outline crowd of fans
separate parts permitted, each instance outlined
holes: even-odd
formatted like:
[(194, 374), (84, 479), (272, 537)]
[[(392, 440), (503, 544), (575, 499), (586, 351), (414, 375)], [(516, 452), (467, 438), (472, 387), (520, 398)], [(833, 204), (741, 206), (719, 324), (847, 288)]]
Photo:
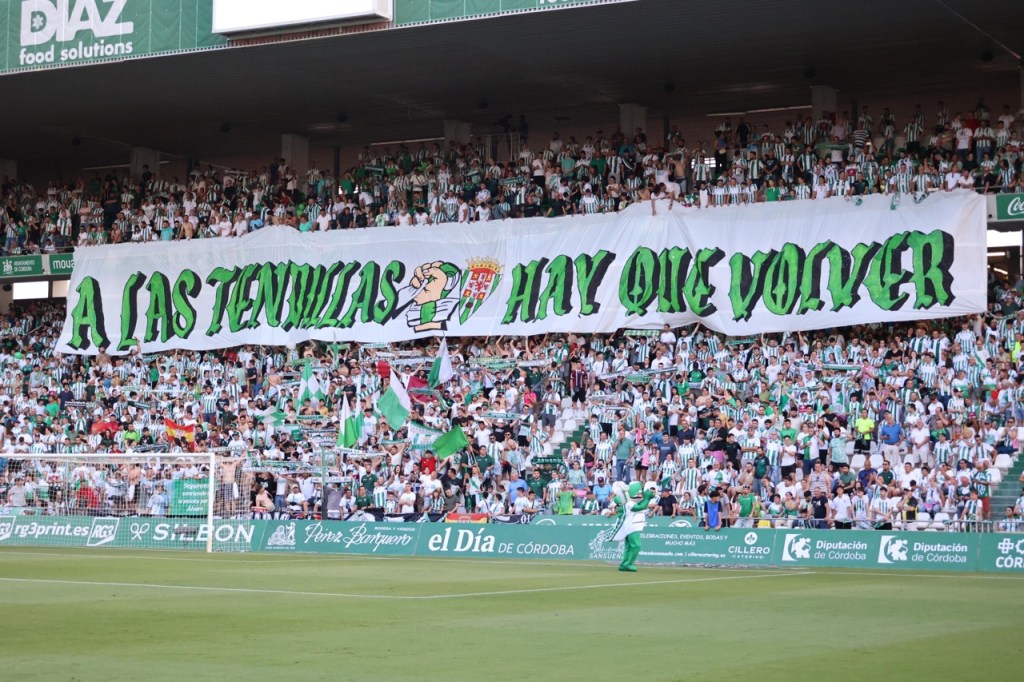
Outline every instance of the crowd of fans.
[[(64, 306), (48, 302), (14, 310), (0, 322), (0, 506), (35, 513), (167, 513), (171, 481), (205, 475), (200, 452), (218, 449), (226, 454), (218, 512), (317, 514), (331, 519), (473, 512), (487, 515), (598, 514), (608, 505), (613, 481), (637, 480), (659, 492), (658, 513), (708, 525), (975, 529), (988, 520), (1007, 530), (1023, 529), (1024, 495), (1007, 511), (988, 508), (993, 490), (1024, 444), (1024, 387), (1020, 372), (1024, 327), (1023, 282), (993, 284), (990, 314), (960, 319), (729, 339), (698, 326), (610, 335), (551, 335), (533, 338), (449, 339), (456, 376), (435, 391), (423, 387), (435, 340), (400, 345), (307, 343), (295, 348), (242, 347), (221, 351), (81, 357), (53, 353)], [(376, 404), (395, 371), (406, 372), (414, 407), (409, 424), (394, 430)], [(444, 458), (414, 444), (417, 429), (447, 430), (461, 426), (470, 445)], [(126, 451), (140, 456), (121, 463), (60, 465), (47, 455)], [(334, 439), (345, 401), (358, 418), (356, 445), (338, 450)], [(302, 397), (299, 369), (308, 364), (323, 389), (323, 398)]]
[(472, 143), (366, 150), (338, 177), (314, 163), (301, 172), (276, 159), (264, 168), (247, 172), (196, 167), (187, 178), (159, 178), (146, 167), (140, 178), (110, 176), (51, 183), (42, 191), (26, 182), (6, 178), (0, 190), (0, 226), (5, 254), (55, 252), (88, 245), (240, 236), (270, 225), (288, 226), (304, 232), (395, 225), (416, 225), (609, 212), (650, 197), (668, 197), (691, 206), (706, 207), (786, 200), (810, 200), (881, 193), (921, 195), (931, 191), (971, 188), (983, 192), (1024, 192), (1022, 123), (1006, 106), (995, 116), (981, 99), (972, 109), (951, 113), (941, 101), (930, 116), (919, 105), (907, 121), (898, 121), (890, 111), (835, 112), (818, 119), (787, 121), (781, 131), (725, 118), (706, 140), (687, 139), (675, 126), (665, 140), (652, 140), (641, 130), (563, 139), (557, 133), (539, 145), (518, 129), (507, 136), (510, 161), (497, 164), (497, 144)]

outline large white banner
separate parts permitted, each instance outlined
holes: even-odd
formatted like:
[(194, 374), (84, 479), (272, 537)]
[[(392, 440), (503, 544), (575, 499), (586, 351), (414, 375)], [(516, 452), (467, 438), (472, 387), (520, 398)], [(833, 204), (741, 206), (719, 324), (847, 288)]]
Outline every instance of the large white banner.
[(732, 335), (817, 329), (855, 324), (937, 318), (982, 312), (986, 307), (986, 220), (984, 197), (967, 191), (934, 194), (917, 204), (907, 195), (900, 204), (880, 195), (857, 201), (802, 201), (700, 210), (664, 203), (635, 205), (618, 214), (301, 234), (289, 228), (267, 228), (241, 238), (94, 247), (77, 250), (69, 289), (68, 314), (58, 347), (60, 352), (94, 354), (100, 346), (115, 354), (125, 353), (138, 340), (146, 352), (178, 348), (204, 350), (247, 344), (280, 345), (308, 340), (390, 342), (436, 335), (528, 335), (552, 332), (610, 332), (622, 328), (654, 328), (695, 323)]

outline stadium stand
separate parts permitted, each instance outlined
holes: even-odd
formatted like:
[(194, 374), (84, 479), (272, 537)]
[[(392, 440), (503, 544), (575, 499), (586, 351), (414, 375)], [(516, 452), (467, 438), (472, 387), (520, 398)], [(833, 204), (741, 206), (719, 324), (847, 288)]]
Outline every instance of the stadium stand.
[[(1024, 497), (1017, 497), (1024, 399), (1009, 361), (1024, 337), (1023, 283), (991, 282), (991, 313), (968, 319), (729, 339), (698, 326), (661, 332), (503, 340), (464, 338), (451, 346), (455, 379), (433, 392), (425, 386), (435, 343), (349, 345), (309, 344), (295, 348), (240, 347), (223, 351), (62, 357), (52, 351), (64, 317), (63, 305), (52, 302), (15, 306), (0, 327), (3, 413), (0, 506), (16, 513), (142, 514), (160, 482), (199, 472), (148, 462), (145, 454), (217, 450), (242, 457), (235, 481), (257, 515), (312, 515), (330, 518), (440, 518), (451, 512), (477, 512), (496, 520), (527, 521), (537, 514), (600, 514), (615, 480), (638, 480), (660, 492), (658, 513), (703, 522), (712, 489), (721, 491), (724, 524), (737, 526), (902, 528), (918, 530), (1023, 530)], [(406, 369), (413, 401), (412, 422), (392, 430), (377, 401), (390, 373)], [(89, 452), (139, 453), (139, 463), (94, 464), (86, 477), (47, 462), (47, 455)], [(415, 446), (418, 430), (462, 427), (471, 447), (440, 458)], [(343, 400), (349, 402), (360, 424), (344, 459), (328, 459)], [(307, 371), (318, 376), (321, 393), (306, 396), (300, 376)], [(420, 358), (412, 366), (400, 350)], [(329, 470), (325, 491), (318, 473)]]
[(831, 113), (818, 120), (786, 121), (781, 131), (725, 119), (708, 135), (714, 142), (689, 145), (677, 128), (663, 141), (649, 140), (642, 130), (564, 139), (556, 133), (542, 145), (525, 145), (527, 137), (517, 133), (506, 136), (513, 161), (496, 164), (497, 149), (478, 144), (366, 150), (338, 177), (313, 165), (301, 175), (282, 159), (249, 171), (197, 167), (186, 180), (159, 178), (147, 169), (141, 177), (98, 175), (72, 183), (50, 182), (44, 191), (10, 177), (3, 180), (1, 222), (4, 255), (61, 252), (89, 245), (239, 236), (268, 225), (286, 225), (302, 231), (498, 220), (517, 217), (558, 216), (616, 211), (650, 197), (668, 197), (691, 206), (708, 207), (788, 200), (851, 199), (875, 193), (921, 197), (930, 192), (967, 188), (986, 193), (1023, 193), (1021, 124), (1007, 106), (996, 116), (981, 99), (972, 108), (952, 113), (940, 102), (936, 113), (928, 117), (919, 106), (904, 124), (886, 109), (876, 118), (865, 106), (853, 119), (848, 112)]

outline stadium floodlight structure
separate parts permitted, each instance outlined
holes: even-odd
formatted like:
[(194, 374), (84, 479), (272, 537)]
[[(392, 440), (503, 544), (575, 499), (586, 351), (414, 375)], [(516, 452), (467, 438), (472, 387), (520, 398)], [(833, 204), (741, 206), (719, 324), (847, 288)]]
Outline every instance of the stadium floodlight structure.
[(65, 547), (89, 547), (223, 551), (248, 551), (252, 545), (250, 486), (242, 465), (245, 458), (221, 452), (175, 453), (153, 452), (56, 454), (43, 453), (9, 454), (2, 458), (8, 489), (7, 501), (0, 507), (0, 547), (15, 545), (39, 545)]

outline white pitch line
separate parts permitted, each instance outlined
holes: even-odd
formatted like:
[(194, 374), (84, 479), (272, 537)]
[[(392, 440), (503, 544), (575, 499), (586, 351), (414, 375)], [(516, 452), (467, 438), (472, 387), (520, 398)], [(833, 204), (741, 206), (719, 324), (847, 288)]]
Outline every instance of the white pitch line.
[[(286, 554), (216, 553), (223, 558), (157, 556), (156, 553), (174, 550), (148, 550), (155, 554), (96, 554), (86, 551), (79, 553), (64, 552), (20, 551), (0, 552), (0, 562), (5, 558), (23, 555), (64, 557), (90, 559), (121, 559), (224, 563), (229, 565), (233, 560), (240, 564), (263, 564), (348, 561), (401, 561), (406, 560), (448, 563), (480, 563), (521, 566), (526, 565), (583, 569), (588, 568), (603, 571), (615, 562), (603, 562), (596, 560), (583, 562), (563, 561), (546, 561), (531, 559), (507, 559), (412, 556), (395, 556), (352, 554), (336, 554), (309, 556), (302, 558), (261, 559), (256, 556), (295, 556), (295, 554)], [(641, 563), (645, 570), (666, 571), (676, 571), (683, 569), (710, 570), (714, 567)], [(778, 571), (799, 570), (799, 567), (773, 567)], [(753, 567), (728, 570), (757, 571), (766, 569)]]
[(684, 583), (693, 583), (717, 581), (747, 579), (772, 578), (815, 574), (814, 570), (799, 572), (777, 573), (749, 575), (736, 575), (700, 578), (678, 579), (647, 581), (628, 583), (609, 583), (589, 585), (578, 585), (561, 587), (535, 588), (512, 590), (423, 596), (422, 599), (436, 599), (506, 595), (549, 592), (621, 587)]
[(84, 581), (26, 578), (0, 578), (0, 582), (43, 584), (55, 584), (81, 586), (159, 589), (255, 594), (269, 594), (293, 596), (332, 597), (360, 599), (406, 600), (413, 601), (490, 596), (502, 596), (520, 594), (654, 585), (781, 577), (814, 574), (814, 571), (799, 572), (725, 576), (702, 578), (689, 578), (666, 580), (579, 585), (482, 592), (423, 595), (390, 595), (299, 591), (250, 588), (222, 587), (95, 581)]
[(102, 560), (149, 560), (218, 563), (229, 565), (233, 562), (240, 564), (266, 564), (327, 561), (335, 557), (328, 556), (291, 559), (287, 558), (277, 559), (269, 559), (257, 558), (253, 555), (236, 553), (230, 554), (226, 553), (217, 555), (226, 557), (221, 559), (202, 557), (188, 557), (158, 556), (142, 554), (128, 554), (122, 555), (96, 554), (89, 552), (75, 553), (63, 552), (12, 551), (10, 552), (0, 552), (0, 560), (11, 557), (24, 556), (44, 556)]
[(898, 570), (890, 572), (848, 571), (834, 571), (823, 567), (818, 573), (824, 575), (864, 576), (881, 577), (905, 577), (951, 579), (962, 580), (966, 579), (983, 580), (1024, 580), (1024, 575), (1019, 575), (960, 574), (939, 572), (931, 573), (909, 573)]

